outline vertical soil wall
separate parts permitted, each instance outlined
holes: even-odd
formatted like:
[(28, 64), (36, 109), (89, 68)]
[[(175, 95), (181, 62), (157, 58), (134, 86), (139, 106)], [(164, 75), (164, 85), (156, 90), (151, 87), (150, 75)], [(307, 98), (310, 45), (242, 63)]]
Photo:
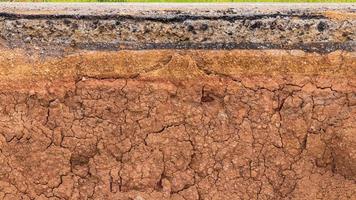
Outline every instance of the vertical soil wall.
[(356, 199), (356, 4), (117, 4), (22, 4), (2, 3), (0, 7), (0, 199), (72, 200), (83, 199), (156, 200), (292, 199), (306, 200), (322, 199), (333, 200)]

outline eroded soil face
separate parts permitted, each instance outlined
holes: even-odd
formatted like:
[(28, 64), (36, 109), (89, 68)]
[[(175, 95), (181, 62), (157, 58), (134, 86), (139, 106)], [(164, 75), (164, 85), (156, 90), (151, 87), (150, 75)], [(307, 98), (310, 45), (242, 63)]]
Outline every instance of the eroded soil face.
[[(323, 54), (279, 50), (267, 51), (240, 50), (228, 51), (193, 51), (159, 50), (112, 52), (84, 52), (60, 58), (37, 58), (17, 51), (4, 51), (1, 58), (0, 130), (0, 199), (132, 199), (139, 200), (170, 199), (174, 200), (231, 199), (356, 199), (356, 193), (356, 122), (356, 101), (355, 54), (351, 52), (338, 52)], [(12, 62), (16, 67), (8, 68)]]

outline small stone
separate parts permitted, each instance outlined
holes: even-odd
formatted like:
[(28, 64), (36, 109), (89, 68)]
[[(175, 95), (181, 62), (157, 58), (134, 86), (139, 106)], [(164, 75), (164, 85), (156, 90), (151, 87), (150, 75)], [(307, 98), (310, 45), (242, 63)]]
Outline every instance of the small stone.
[(189, 32), (193, 32), (194, 30), (194, 26), (190, 25), (189, 26), (188, 24), (187, 29)]
[(200, 27), (200, 29), (203, 31), (205, 31), (210, 27), (206, 24), (202, 24)]
[(321, 32), (326, 31), (324, 30), (328, 29), (329, 26), (328, 25), (326, 22), (321, 21), (320, 23), (319, 21), (319, 24), (317, 26), (318, 31)]
[(31, 37), (26, 37), (24, 40), (25, 43), (30, 43), (31, 39)]

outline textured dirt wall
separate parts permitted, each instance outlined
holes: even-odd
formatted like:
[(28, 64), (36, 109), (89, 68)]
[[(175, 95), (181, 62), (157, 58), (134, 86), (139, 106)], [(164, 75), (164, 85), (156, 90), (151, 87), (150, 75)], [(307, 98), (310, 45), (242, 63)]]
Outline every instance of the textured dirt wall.
[[(152, 28), (159, 36), (152, 42), (142, 38), (130, 38), (122, 35), (123, 27), (112, 29), (109, 37), (97, 35), (98, 39), (79, 37), (74, 37), (75, 33), (62, 32), (63, 27), (49, 28), (35, 20), (43, 18), (51, 23), (61, 23), (65, 20), (78, 20), (74, 24), (80, 24), (76, 30), (89, 36), (99, 29), (85, 25), (98, 20), (89, 16), (93, 13), (85, 13), (87, 17), (71, 15), (76, 6), (69, 6), (66, 11), (55, 11), (69, 16), (48, 15), (46, 8), (24, 13), (25, 9), (15, 3), (1, 7), (8, 12), (0, 16), (0, 199), (59, 199), (180, 200), (273, 199), (320, 199), (337, 200), (356, 199), (356, 67), (354, 6), (338, 8), (329, 7), (309, 10), (303, 7), (292, 12), (287, 8), (275, 8), (269, 11), (258, 11), (245, 8), (219, 8), (228, 13), (234, 10), (267, 14), (266, 21), (296, 20), (301, 23), (312, 23), (313, 30), (312, 35), (292, 37), (279, 44), (281, 40), (273, 39), (266, 46), (266, 41), (272, 33), (271, 28), (263, 25), (246, 30), (246, 34), (265, 33), (254, 36), (262, 42), (262, 46), (255, 41), (244, 40), (236, 34), (237, 41), (207, 22), (212, 29), (211, 40), (221, 39), (219, 48), (211, 48), (212, 43), (201, 45), (199, 33), (187, 35), (188, 43), (173, 39), (169, 41), (170, 31), (162, 33), (162, 30), (176, 30), (171, 23), (165, 23), (170, 29)], [(188, 20), (198, 23), (194, 17), (205, 12), (203, 8), (192, 10), (182, 7), (190, 16)], [(343, 37), (334, 37), (317, 29), (321, 21), (326, 23), (327, 31)], [(140, 21), (147, 26), (158, 20), (149, 18)], [(167, 12), (149, 7), (149, 13), (153, 10), (163, 16)], [(121, 24), (130, 19), (114, 16)], [(287, 16), (282, 17), (268, 14), (277, 13), (276, 9)], [(107, 13), (126, 10), (113, 7)], [(180, 19), (179, 26), (185, 27), (186, 19)], [(211, 15), (228, 16), (215, 10)], [(277, 31), (278, 37), (284, 37), (281, 31)], [(97, 18), (103, 14), (96, 10)], [(334, 27), (349, 27), (341, 30)], [(150, 14), (140, 13), (147, 18)], [(237, 20), (247, 20), (240, 16)]]

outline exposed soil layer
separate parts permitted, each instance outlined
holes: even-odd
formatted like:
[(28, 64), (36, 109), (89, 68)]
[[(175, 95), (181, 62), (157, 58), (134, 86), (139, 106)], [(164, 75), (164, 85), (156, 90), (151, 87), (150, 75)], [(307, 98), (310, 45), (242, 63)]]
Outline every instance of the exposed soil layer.
[(354, 199), (356, 194), (356, 179), (355, 128), (356, 104), (355, 53), (335, 52), (331, 54), (305, 53), (301, 51), (270, 50), (266, 51), (248, 50), (223, 51), (191, 50), (187, 51), (163, 50), (108, 52), (84, 52), (60, 58), (45, 58), (41, 59), (14, 51), (3, 50), (0, 67), (2, 81), (0, 133), (1, 149), (0, 194), (2, 199), (48, 199), (271, 199)]
[[(267, 9), (227, 7), (220, 5), (208, 12), (180, 6), (169, 11), (145, 6), (125, 17), (123, 12), (130, 9), (104, 6), (91, 10), (79, 10), (75, 16), (76, 6), (69, 6), (62, 10), (40, 3), (32, 9), (15, 4), (5, 4), (0, 19), (0, 199), (72, 200), (83, 199), (159, 200), (294, 199), (303, 200), (316, 199), (339, 200), (356, 199), (356, 76), (355, 29), (354, 5), (317, 7), (306, 8), (297, 4), (294, 11), (283, 6)], [(266, 24), (278, 21), (288, 32), (274, 31)], [(156, 18), (179, 16), (180, 12), (189, 17), (165, 22)], [(195, 27), (208, 28), (202, 32), (193, 33), (185, 25), (190, 23)], [(230, 35), (222, 33), (229, 28), (247, 32)], [(142, 36), (140, 30), (151, 26), (154, 33)], [(203, 36), (220, 45), (204, 46)], [(119, 21), (110, 32), (107, 28), (110, 20)], [(263, 18), (252, 19), (253, 11)], [(177, 31), (180, 35), (172, 38), (171, 31)], [(96, 28), (90, 26), (95, 20), (99, 21)], [(299, 29), (306, 24), (313, 24), (307, 29)], [(211, 36), (203, 35), (212, 27)], [(103, 24), (105, 31), (97, 32)], [(236, 20), (225, 20), (232, 15)], [(284, 33), (291, 37), (280, 38)], [(256, 22), (258, 27), (250, 29)], [(151, 17), (158, 13), (155, 20)]]
[[(249, 78), (240, 82), (213, 76), (209, 81), (181, 82), (177, 83), (136, 79), (112, 79), (104, 80), (88, 79), (66, 87), (66, 96), (48, 99), (32, 93), (12, 92), (1, 92), (1, 171), (0, 194), (3, 199), (192, 199), (355, 199), (355, 177), (355, 86), (340, 79), (296, 78), (286, 81), (274, 79), (265, 80), (261, 77)], [(267, 88), (247, 86), (253, 79), (253, 84), (261, 84)], [(272, 80), (280, 88), (266, 87)]]

